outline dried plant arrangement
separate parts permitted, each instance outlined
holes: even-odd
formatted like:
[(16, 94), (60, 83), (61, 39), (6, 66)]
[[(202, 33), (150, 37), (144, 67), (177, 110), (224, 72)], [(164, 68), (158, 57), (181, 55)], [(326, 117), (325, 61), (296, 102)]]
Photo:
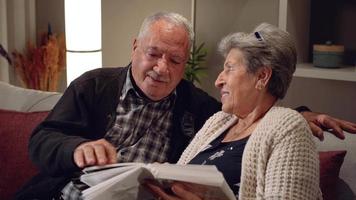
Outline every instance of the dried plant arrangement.
[(58, 87), (59, 79), (65, 67), (65, 54), (66, 50), (65, 43), (65, 39), (63, 34), (57, 35), (53, 34), (49, 26), (47, 33), (42, 33), (39, 45), (37, 46), (30, 42), (27, 45), (26, 50), (24, 54), (14, 51), (12, 54), (12, 63), (18, 76), (19, 76), (23, 83), (26, 88), (41, 90), (46, 91), (57, 91)]

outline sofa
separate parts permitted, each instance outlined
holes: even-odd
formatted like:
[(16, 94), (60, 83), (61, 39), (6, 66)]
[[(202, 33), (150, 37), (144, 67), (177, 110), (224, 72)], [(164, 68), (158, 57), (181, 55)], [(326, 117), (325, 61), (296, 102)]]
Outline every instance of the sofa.
[[(31, 131), (39, 123), (45, 118), (61, 96), (61, 93), (45, 92), (21, 88), (0, 81), (0, 150), (0, 163), (1, 167), (0, 174), (0, 199), (12, 199), (16, 190), (38, 171), (28, 158), (27, 146)], [(325, 133), (325, 140), (322, 142), (315, 140), (319, 150), (321, 183), (321, 187), (324, 199), (355, 200), (356, 182), (356, 143), (356, 135), (347, 134), (345, 140), (341, 140), (337, 139), (329, 133)]]
[[(356, 136), (348, 133), (345, 134), (345, 140), (336, 139), (336, 137), (329, 133), (324, 133), (324, 140), (320, 141), (315, 138), (318, 150), (319, 150), (320, 162), (321, 190), (322, 188), (323, 194), (326, 193), (328, 198), (323, 197), (326, 200), (330, 199), (347, 200), (356, 200), (356, 142)], [(347, 155), (342, 155), (344, 151)]]
[(61, 96), (61, 93), (51, 92), (46, 92), (34, 90), (13, 86), (7, 83), (0, 81), (0, 150), (0, 164), (1, 168), (0, 173), (0, 199), (4, 200), (13, 199), (16, 191), (19, 188), (32, 176), (37, 173), (37, 168), (30, 162), (27, 149), (29, 137), (31, 132), (47, 115)]

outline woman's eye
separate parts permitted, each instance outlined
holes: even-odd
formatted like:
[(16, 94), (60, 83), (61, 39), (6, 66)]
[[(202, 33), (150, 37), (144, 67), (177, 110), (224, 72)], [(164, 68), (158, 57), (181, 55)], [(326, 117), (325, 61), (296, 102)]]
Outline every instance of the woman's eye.
[(231, 66), (227, 66), (226, 69), (227, 72), (233, 71), (235, 69)]

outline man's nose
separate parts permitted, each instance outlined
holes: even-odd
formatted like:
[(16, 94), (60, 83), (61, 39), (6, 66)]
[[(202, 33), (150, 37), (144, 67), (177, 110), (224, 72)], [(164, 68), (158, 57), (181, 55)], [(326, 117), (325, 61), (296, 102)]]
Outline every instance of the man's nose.
[(166, 56), (162, 56), (162, 58), (158, 59), (157, 64), (156, 68), (155, 66), (154, 69), (158, 74), (164, 74), (168, 73), (168, 66), (167, 61), (165, 57)]

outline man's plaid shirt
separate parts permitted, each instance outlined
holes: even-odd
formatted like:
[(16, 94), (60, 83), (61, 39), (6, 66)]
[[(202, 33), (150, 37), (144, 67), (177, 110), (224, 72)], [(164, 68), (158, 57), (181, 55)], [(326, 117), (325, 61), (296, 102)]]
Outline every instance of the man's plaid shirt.
[[(169, 149), (170, 139), (169, 131), (172, 126), (173, 108), (176, 96), (175, 92), (162, 100), (155, 102), (143, 97), (133, 84), (130, 69), (129, 69), (124, 86), (121, 93), (117, 109), (115, 122), (111, 129), (105, 134), (105, 139), (112, 143), (117, 149), (119, 162), (143, 162), (147, 163), (156, 162), (165, 162), (167, 158), (167, 153)], [(62, 191), (62, 195), (63, 199), (80, 199), (80, 192), (87, 187), (79, 183), (70, 182)]]

